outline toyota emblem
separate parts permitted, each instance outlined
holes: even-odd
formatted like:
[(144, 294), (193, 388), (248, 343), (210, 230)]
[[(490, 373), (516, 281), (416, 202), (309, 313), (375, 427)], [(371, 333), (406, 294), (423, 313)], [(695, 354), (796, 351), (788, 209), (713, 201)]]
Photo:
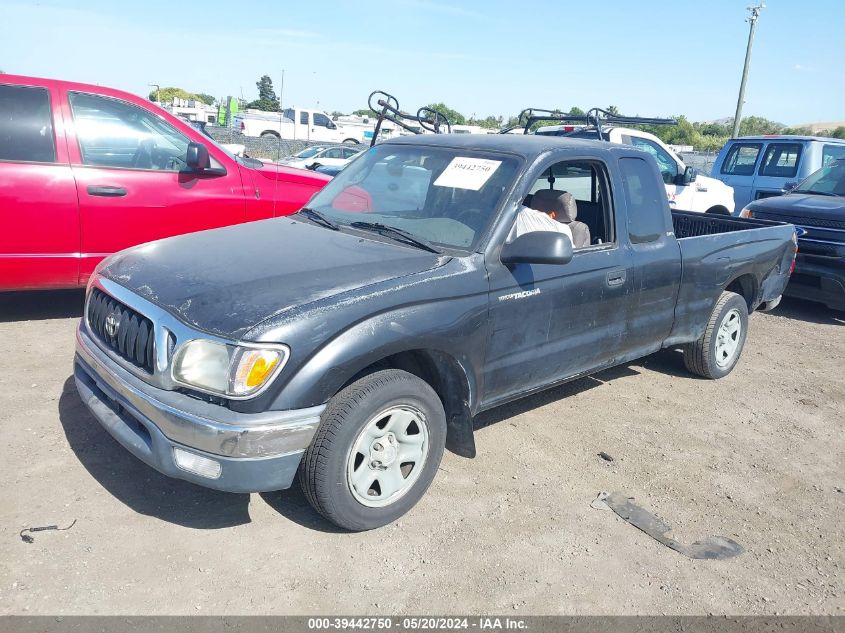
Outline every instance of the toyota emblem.
[(115, 312), (111, 312), (106, 318), (105, 323), (105, 332), (109, 338), (115, 338), (117, 334), (120, 324), (120, 315)]

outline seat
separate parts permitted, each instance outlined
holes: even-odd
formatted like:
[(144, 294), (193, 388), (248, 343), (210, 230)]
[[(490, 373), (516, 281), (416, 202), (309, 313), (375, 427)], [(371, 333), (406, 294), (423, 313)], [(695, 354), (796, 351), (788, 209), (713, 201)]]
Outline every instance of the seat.
[(577, 204), (571, 193), (552, 189), (544, 189), (536, 191), (531, 201), (533, 209), (549, 214), (553, 213), (556, 220), (568, 225), (572, 234), (574, 248), (582, 248), (590, 245), (590, 229), (585, 223), (577, 221)]

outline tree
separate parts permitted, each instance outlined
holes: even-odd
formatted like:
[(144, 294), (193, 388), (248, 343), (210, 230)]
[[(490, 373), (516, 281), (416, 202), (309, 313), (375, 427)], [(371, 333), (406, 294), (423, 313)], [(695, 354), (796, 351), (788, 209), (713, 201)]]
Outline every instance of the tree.
[(360, 109), (352, 111), (353, 115), (365, 117), (375, 117), (379, 116), (373, 111), (368, 108)]
[(606, 110), (609, 114), (618, 116), (620, 113), (616, 105), (610, 105), (608, 106), (607, 106)]
[(280, 108), (279, 100), (273, 88), (272, 79), (267, 75), (263, 75), (256, 83), (258, 90), (259, 98), (246, 106), (249, 108), (266, 111), (277, 112)]
[(203, 93), (193, 93), (181, 88), (175, 87), (165, 87), (158, 90), (153, 90), (149, 93), (148, 97), (150, 101), (157, 101), (160, 99), (160, 103), (170, 103), (176, 98), (187, 100), (200, 101), (208, 105), (213, 105), (216, 100), (210, 95)]
[(845, 139), (845, 126), (839, 126), (833, 130), (830, 134), (831, 137), (841, 139)]
[(578, 116), (582, 116), (586, 114), (585, 111), (578, 107), (574, 106), (569, 109), (569, 114)]
[(332, 119), (336, 119), (337, 117), (344, 116), (344, 115), (342, 112), (334, 110), (331, 114)]
[(462, 125), (466, 124), (466, 118), (460, 113), (450, 108), (441, 102), (442, 103), (432, 103), (426, 106), (428, 108), (439, 112), (445, 115), (451, 124), (456, 125)]

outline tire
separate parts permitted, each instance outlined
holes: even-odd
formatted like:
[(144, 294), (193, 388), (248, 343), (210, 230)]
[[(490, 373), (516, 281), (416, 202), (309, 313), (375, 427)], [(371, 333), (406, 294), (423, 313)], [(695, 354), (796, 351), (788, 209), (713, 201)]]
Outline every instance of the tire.
[(704, 333), (698, 340), (684, 346), (684, 360), (686, 367), (690, 372), (709, 379), (717, 379), (728, 375), (736, 365), (741, 355), (747, 335), (748, 327), (748, 309), (744, 298), (736, 293), (725, 291), (721, 295), (714, 307)]
[(356, 145), (361, 143), (358, 140), (350, 138), (346, 138), (342, 143), (343, 144), (352, 145)]
[(715, 206), (708, 209), (705, 213), (708, 214), (715, 214), (720, 215), (731, 216), (726, 207), (721, 206)]
[(280, 135), (278, 133), (271, 131), (266, 131), (261, 133), (260, 138), (265, 139), (271, 139), (276, 140), (280, 139)]
[[(406, 513), (418, 502), (434, 479), (444, 451), (446, 435), (446, 418), (442, 403), (433, 389), (426, 382), (407, 372), (391, 369), (369, 374), (343, 389), (330, 400), (311, 445), (306, 451), (299, 468), (300, 484), (308, 501), (318, 513), (339, 527), (352, 531), (362, 531), (381, 527), (394, 521)], [(415, 460), (410, 468), (404, 459)]]

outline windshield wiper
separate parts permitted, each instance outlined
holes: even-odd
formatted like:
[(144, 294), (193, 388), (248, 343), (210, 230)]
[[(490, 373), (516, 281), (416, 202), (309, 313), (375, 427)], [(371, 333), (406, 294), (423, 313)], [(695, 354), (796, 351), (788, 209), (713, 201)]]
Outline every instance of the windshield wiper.
[(336, 231), (340, 230), (340, 227), (334, 222), (321, 213), (309, 207), (303, 207), (296, 213), (303, 215), (314, 222)]
[(407, 242), (421, 249), (434, 253), (440, 254), (440, 251), (427, 242), (402, 229), (380, 223), (357, 221), (350, 224), (351, 227), (374, 232), (387, 236), (391, 236), (395, 239)]
[(833, 193), (829, 192), (820, 191), (809, 189), (811, 190), (801, 190), (795, 189), (790, 193), (800, 193), (812, 195), (821, 195), (828, 196), (839, 197), (838, 194)]

